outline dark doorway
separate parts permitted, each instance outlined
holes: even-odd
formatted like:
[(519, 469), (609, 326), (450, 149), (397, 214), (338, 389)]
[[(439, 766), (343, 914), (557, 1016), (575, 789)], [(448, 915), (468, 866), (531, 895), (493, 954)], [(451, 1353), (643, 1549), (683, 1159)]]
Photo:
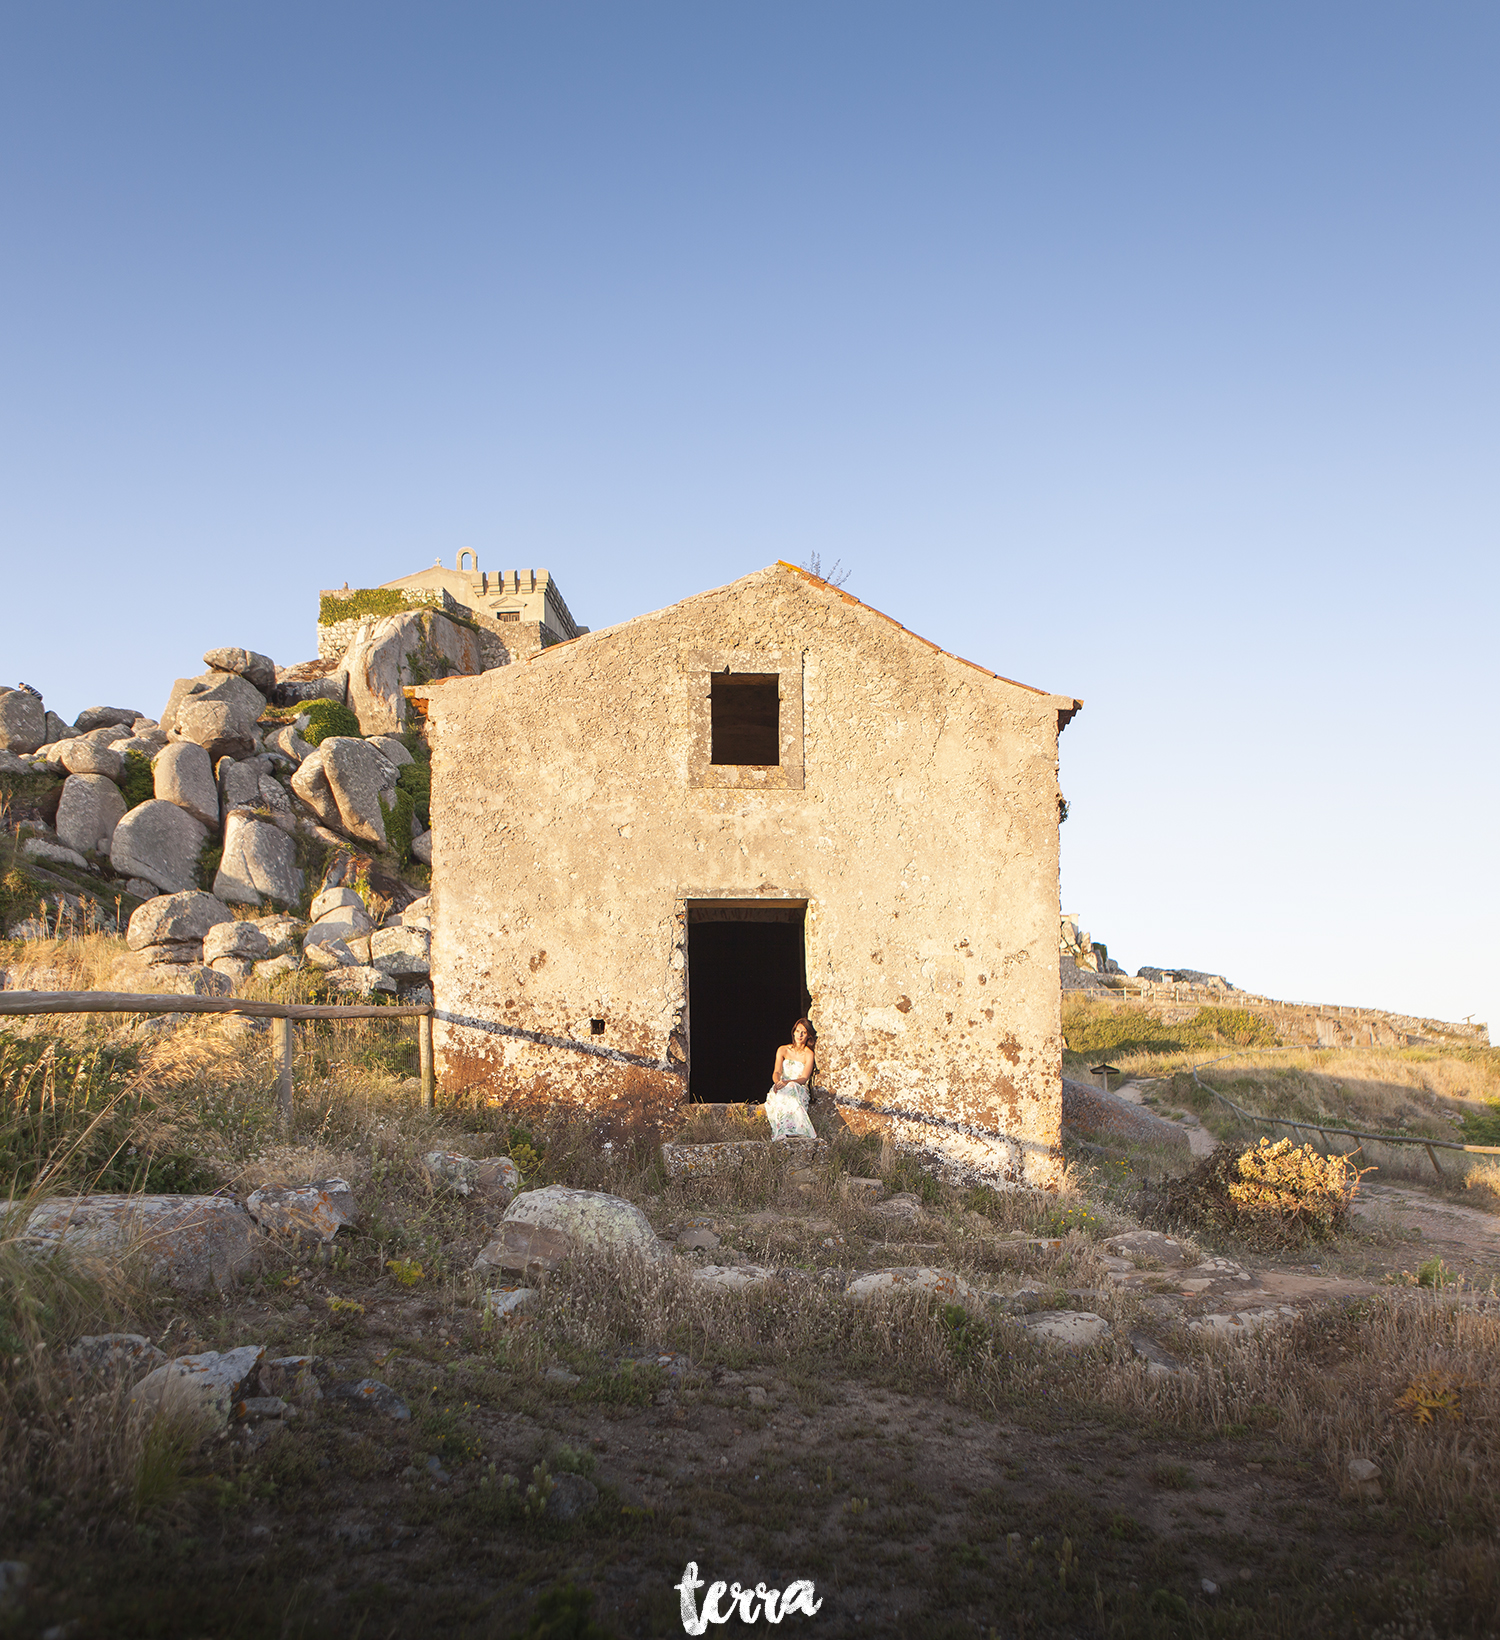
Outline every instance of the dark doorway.
[(777, 1048), (789, 1040), (791, 1025), (810, 1006), (805, 981), (803, 908), (748, 909), (709, 906), (689, 909), (688, 949), (689, 1019), (689, 1099), (712, 1103), (762, 1102), (770, 1087)]

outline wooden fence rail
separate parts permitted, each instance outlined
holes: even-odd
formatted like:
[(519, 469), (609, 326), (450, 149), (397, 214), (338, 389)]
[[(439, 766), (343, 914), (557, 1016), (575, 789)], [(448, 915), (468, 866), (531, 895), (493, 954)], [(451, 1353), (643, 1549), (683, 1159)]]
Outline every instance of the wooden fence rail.
[[(1331, 1150), (1328, 1134), (1351, 1137), (1364, 1141), (1395, 1145), (1419, 1145), (1425, 1149), (1436, 1172), (1443, 1176), (1435, 1151), (1441, 1149), (1477, 1154), (1500, 1155), (1500, 1146), (1481, 1146), (1410, 1135), (1360, 1131), (1324, 1123), (1301, 1121), (1278, 1116), (1269, 1116), (1247, 1110), (1201, 1080), (1197, 1071), (1239, 1055), (1229, 1054), (1192, 1068), (1191, 1075), (1198, 1086), (1225, 1105), (1248, 1123), (1271, 1127), (1280, 1126), (1320, 1134), (1326, 1149)], [(1295, 1050), (1246, 1049), (1245, 1054)]]
[(277, 1066), (278, 1102), (283, 1123), (290, 1123), (293, 1107), (293, 1031), (294, 1021), (419, 1018), (419, 1053), (422, 1109), (433, 1108), (434, 1086), (432, 1025), (433, 1011), (430, 1005), (415, 1006), (354, 1004), (341, 1006), (285, 1003), (228, 997), (198, 997), (112, 992), (33, 992), (0, 990), (0, 1016), (29, 1016), (69, 1013), (176, 1014), (237, 1014), (275, 1020), (273, 1042)]

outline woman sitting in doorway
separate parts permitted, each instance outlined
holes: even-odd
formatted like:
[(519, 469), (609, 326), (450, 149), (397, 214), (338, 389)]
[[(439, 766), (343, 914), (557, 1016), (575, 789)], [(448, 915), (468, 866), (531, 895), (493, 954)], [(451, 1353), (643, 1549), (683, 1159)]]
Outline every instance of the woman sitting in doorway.
[(800, 1017), (791, 1028), (792, 1042), (777, 1049), (772, 1088), (766, 1097), (765, 1108), (774, 1139), (794, 1137), (813, 1139), (816, 1134), (807, 1112), (809, 1082), (814, 1070), (816, 1033), (809, 1020)]

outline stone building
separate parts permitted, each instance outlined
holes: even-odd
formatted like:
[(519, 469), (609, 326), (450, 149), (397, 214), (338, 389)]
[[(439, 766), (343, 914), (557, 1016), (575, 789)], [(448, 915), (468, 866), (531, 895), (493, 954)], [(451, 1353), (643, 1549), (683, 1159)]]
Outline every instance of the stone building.
[(575, 623), (561, 592), (546, 569), (481, 571), (476, 552), (466, 548), (458, 553), (452, 571), (435, 561), (432, 567), (370, 588), (325, 590), (320, 597), (319, 660), (341, 658), (369, 614), (363, 610), (343, 620), (329, 618), (342, 600), (353, 603), (371, 593), (396, 594), (381, 613), (394, 614), (398, 607), (419, 608), (428, 606), (456, 614), (475, 627), (485, 670), (528, 658), (549, 645), (573, 639), (590, 630)]
[(818, 1027), (819, 1088), (835, 1097), (847, 1118), (1009, 1178), (1046, 1184), (1056, 1176), (1061, 1103), (1057, 736), (1082, 703), (1013, 682), (949, 654), (809, 573), (781, 563), (649, 615), (539, 651), (525, 664), (416, 688), (433, 755), (433, 975), (444, 1087), (482, 1086), (505, 1100), (568, 1102), (626, 1117), (696, 1100), (760, 1099), (769, 1087), (775, 1049), (804, 1010)]

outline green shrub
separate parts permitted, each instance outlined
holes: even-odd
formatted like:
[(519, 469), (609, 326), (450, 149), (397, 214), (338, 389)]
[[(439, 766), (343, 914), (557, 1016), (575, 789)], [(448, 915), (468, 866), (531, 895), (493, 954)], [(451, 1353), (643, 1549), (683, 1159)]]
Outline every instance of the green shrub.
[(1065, 1000), (1063, 1011), (1064, 1043), (1069, 1052), (1082, 1056), (1106, 1058), (1134, 1054), (1173, 1054), (1201, 1048), (1276, 1046), (1278, 1041), (1272, 1022), (1246, 1008), (1202, 1007), (1191, 1020), (1169, 1025), (1148, 1007), (1105, 1003), (1081, 997)]
[(1487, 1101), (1485, 1110), (1467, 1112), (1464, 1126), (1460, 1137), (1467, 1143), (1483, 1145), (1500, 1145), (1500, 1101)]
[(1205, 1046), (1223, 1044), (1241, 1047), (1276, 1046), (1278, 1037), (1270, 1021), (1248, 1009), (1242, 1008), (1204, 1007), (1181, 1029), (1190, 1044)]
[(343, 596), (324, 594), (320, 600), (319, 625), (334, 625), (345, 620), (368, 617), (380, 617), (403, 613), (410, 607), (406, 596), (398, 590), (383, 588), (364, 588)]
[(319, 699), (305, 703), (302, 709), (308, 720), (306, 727), (302, 730), (302, 738), (308, 745), (316, 747), (325, 739), (334, 736), (361, 737), (361, 731), (357, 715), (344, 704), (328, 699)]
[(411, 793), (398, 785), (393, 804), (388, 807), (383, 798), (379, 800), (389, 847), (399, 866), (404, 867), (410, 864), (412, 857), (413, 820), (415, 807)]
[(197, 864), (197, 879), (200, 889), (211, 893), (222, 859), (223, 845), (211, 835), (201, 848)]
[(0, 774), (0, 805), (12, 826), (23, 821), (40, 821), (50, 825), (54, 824), (65, 777), (43, 773), (30, 772), (23, 774)]
[(138, 751), (131, 751), (125, 754), (125, 769), (119, 784), (128, 811), (154, 797), (154, 778), (150, 758)]
[(1113, 1005), (1081, 998), (1076, 1001), (1068, 1000), (1064, 1002), (1063, 1025), (1065, 1045), (1070, 1052), (1090, 1058), (1120, 1056), (1136, 1053), (1178, 1053), (1187, 1046), (1181, 1026), (1169, 1026), (1155, 1014), (1143, 1008)]
[(11, 866), (0, 879), (0, 934), (7, 934), (12, 924), (35, 914), (40, 896), (38, 885), (19, 867)]
[(523, 1633), (523, 1640), (612, 1640), (610, 1632), (598, 1624), (590, 1615), (595, 1596), (593, 1592), (570, 1582), (555, 1587), (541, 1596)]
[(334, 845), (299, 830), (294, 837), (296, 864), (303, 876), (303, 891), (298, 905), (289, 909), (304, 917), (308, 916), (312, 899), (321, 891), (323, 880), (327, 872), (330, 856), (336, 852)]

